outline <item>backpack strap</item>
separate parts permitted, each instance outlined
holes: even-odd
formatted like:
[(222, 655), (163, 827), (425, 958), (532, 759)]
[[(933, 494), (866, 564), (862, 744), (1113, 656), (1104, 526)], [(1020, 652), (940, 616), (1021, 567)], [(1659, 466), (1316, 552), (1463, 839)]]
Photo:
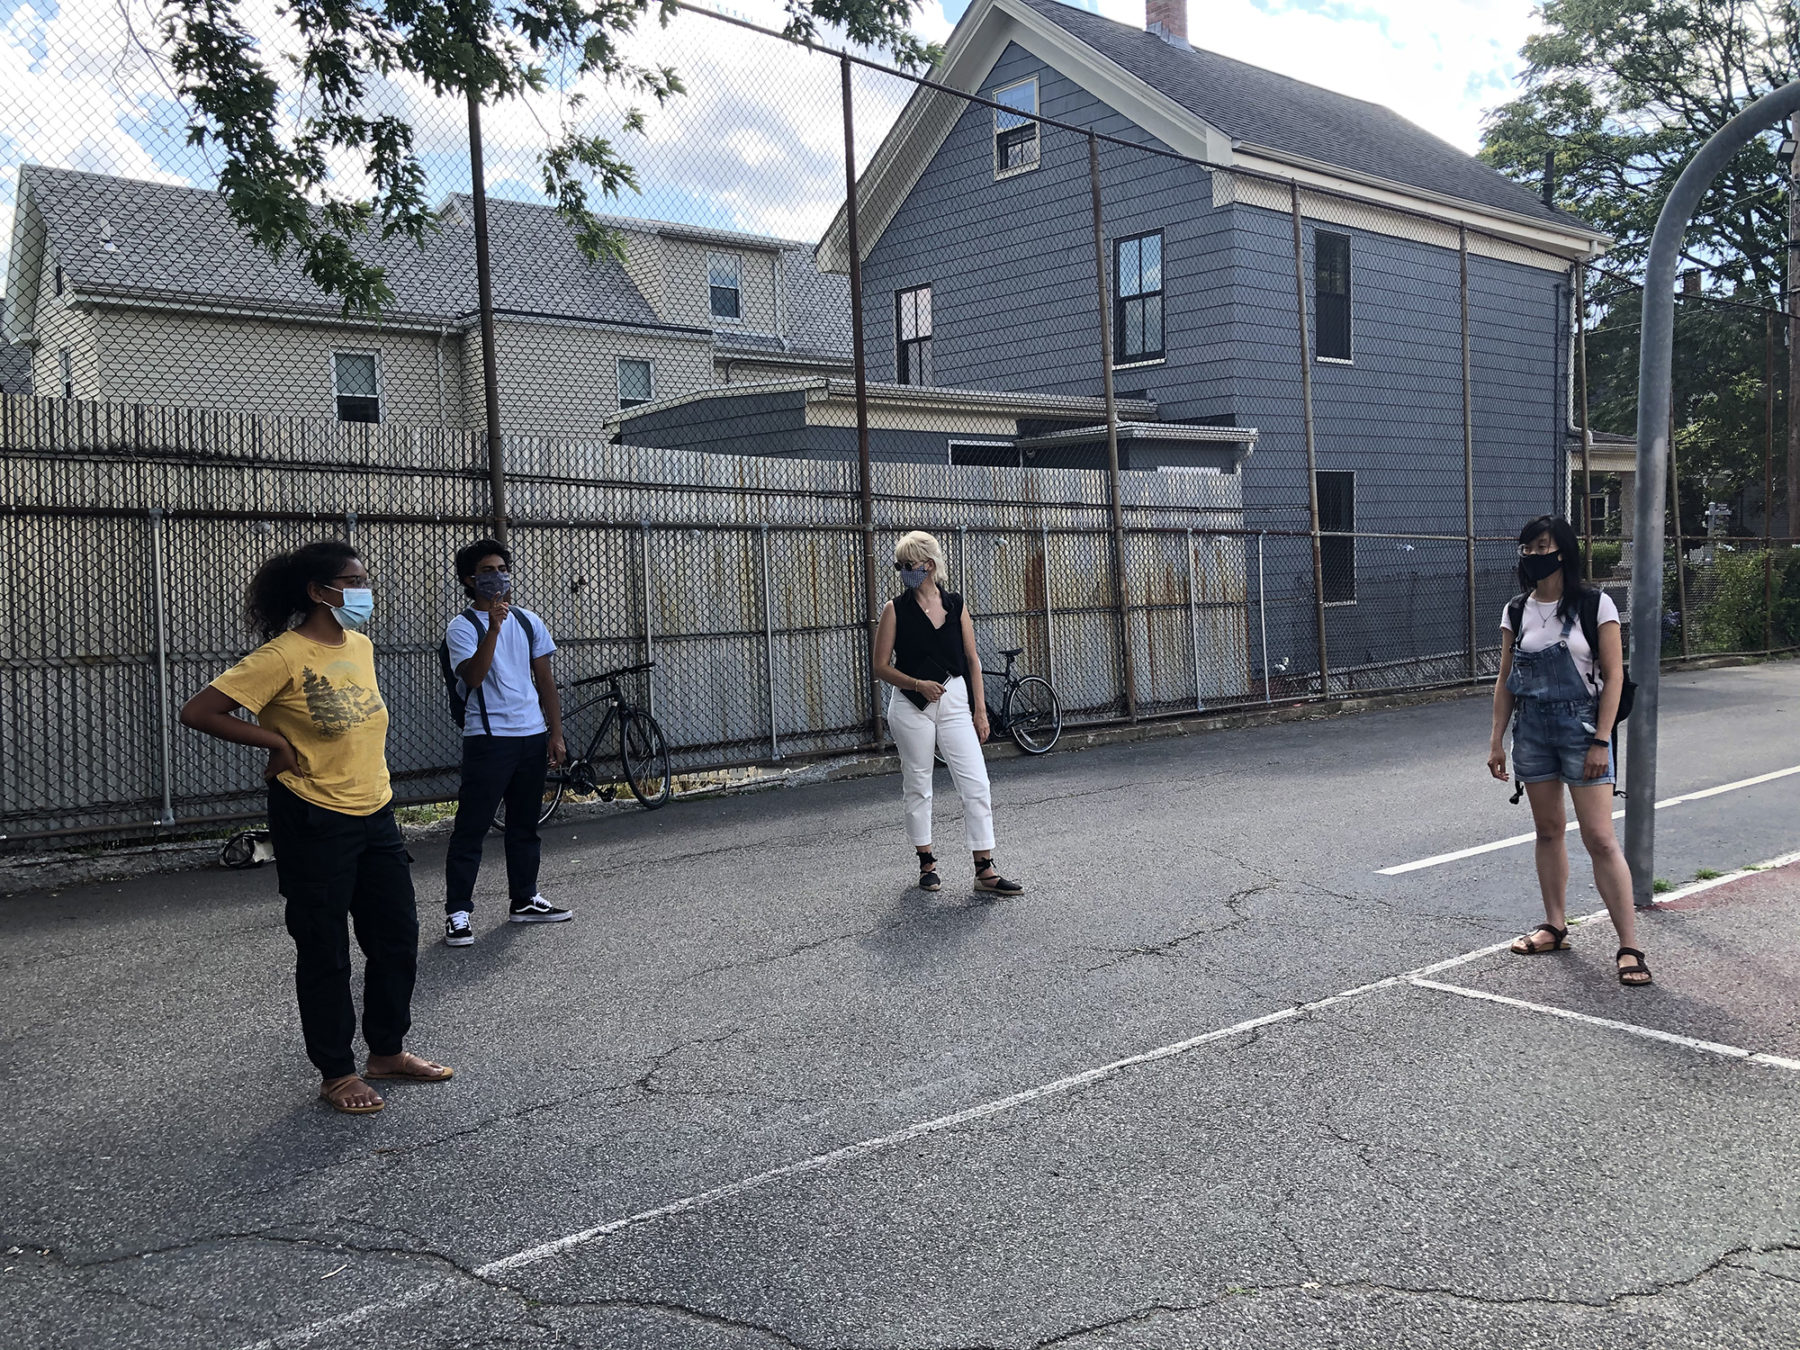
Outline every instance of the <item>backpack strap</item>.
[(1601, 592), (1597, 588), (1583, 590), (1579, 604), (1579, 621), (1586, 640), (1597, 666), (1599, 657), (1599, 626), (1598, 617), (1600, 605)]
[[(477, 685), (472, 691), (479, 710), (484, 734), (491, 736), (492, 732), (485, 700), (485, 690), (483, 685)], [(475, 630), (478, 645), (485, 632), (476, 616), (476, 610), (471, 606), (463, 611), (462, 616)]]
[(1527, 593), (1522, 592), (1514, 597), (1509, 603), (1507, 612), (1515, 646), (1519, 639)]

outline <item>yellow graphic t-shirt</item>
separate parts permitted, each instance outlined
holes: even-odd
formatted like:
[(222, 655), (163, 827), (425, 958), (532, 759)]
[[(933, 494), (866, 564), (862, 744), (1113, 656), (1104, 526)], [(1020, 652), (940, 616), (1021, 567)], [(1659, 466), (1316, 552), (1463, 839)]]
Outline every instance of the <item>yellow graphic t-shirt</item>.
[(296, 749), (299, 772), (283, 772), (278, 779), (302, 799), (326, 809), (350, 815), (367, 816), (387, 805), (392, 795), (384, 750), (390, 716), (377, 689), (371, 640), (359, 633), (346, 631), (342, 646), (325, 646), (290, 630), (260, 647), (215, 680), (211, 685), (253, 713), (260, 725), (283, 736)]

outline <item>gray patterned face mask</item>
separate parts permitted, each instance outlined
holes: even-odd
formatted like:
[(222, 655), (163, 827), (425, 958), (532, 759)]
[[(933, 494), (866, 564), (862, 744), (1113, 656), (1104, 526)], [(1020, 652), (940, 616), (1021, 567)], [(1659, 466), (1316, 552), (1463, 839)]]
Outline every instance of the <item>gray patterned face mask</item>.
[(477, 574), (474, 579), (475, 592), (478, 598), (489, 600), (500, 598), (511, 590), (511, 578), (508, 572)]
[(929, 569), (922, 565), (915, 566), (903, 566), (900, 570), (900, 576), (904, 585), (909, 588), (915, 588), (921, 585), (930, 575)]

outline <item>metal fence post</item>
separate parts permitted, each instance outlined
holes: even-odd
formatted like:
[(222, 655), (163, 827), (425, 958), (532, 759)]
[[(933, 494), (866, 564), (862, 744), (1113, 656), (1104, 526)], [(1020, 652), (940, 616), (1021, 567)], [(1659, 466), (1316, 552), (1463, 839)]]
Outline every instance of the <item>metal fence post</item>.
[[(1774, 506), (1773, 497), (1773, 469), (1775, 409), (1775, 367), (1773, 313), (1765, 313), (1765, 368), (1764, 391), (1765, 413), (1765, 483), (1764, 506), (1765, 527), (1764, 536), (1765, 606), (1764, 653), (1773, 651), (1773, 559), (1772, 526)], [(1790, 406), (1789, 417), (1796, 415)]]
[(479, 317), (482, 346), (482, 367), (490, 502), (495, 538), (504, 544), (507, 540), (506, 488), (503, 441), (498, 401), (496, 340), (491, 279), (488, 221), (479, 91), (472, 85), (466, 90), (471, 178), (471, 209), (473, 217)]
[[(856, 177), (851, 58), (846, 52), (840, 58), (848, 260), (857, 427), (859, 512), (862, 540), (865, 646), (871, 654), (880, 611), (876, 591), (871, 457), (867, 395), (867, 375), (859, 232), (858, 186)], [(870, 699), (870, 739), (877, 747), (882, 743), (880, 692), (871, 670), (868, 691)]]
[(1188, 585), (1190, 602), (1190, 629), (1195, 686), (1195, 707), (1197, 712), (1205, 712), (1202, 690), (1198, 620), (1196, 551), (1196, 541), (1192, 527), (1187, 530)]
[(1466, 591), (1466, 638), (1468, 650), (1468, 670), (1471, 680), (1478, 677), (1478, 658), (1476, 598), (1474, 500), (1474, 462), (1473, 394), (1471, 372), (1471, 346), (1469, 261), (1467, 227), (1459, 224), (1460, 320), (1463, 419)]
[(1299, 346), (1302, 383), (1303, 417), (1308, 483), (1317, 654), (1321, 697), (1328, 697), (1330, 691), (1327, 649), (1317, 464), (1310, 351), (1307, 326), (1303, 232), (1298, 182), (1290, 182), (1290, 192)]
[(345, 512), (345, 539), (347, 543), (354, 543), (354, 539), (358, 516), (355, 511)]
[(1582, 443), (1582, 512), (1584, 531), (1584, 563), (1587, 579), (1593, 579), (1592, 483), (1591, 478), (1591, 433), (1589, 421), (1589, 404), (1585, 318), (1585, 263), (1577, 265), (1577, 320), (1580, 432)]
[[(654, 647), (651, 591), (652, 579), (649, 550), (651, 526), (648, 520), (640, 521), (640, 565), (645, 662), (650, 663), (654, 661)], [(654, 692), (656, 680), (653, 670), (646, 673), (646, 706), (651, 715), (655, 713)]]
[(1266, 703), (1272, 703), (1272, 688), (1267, 633), (1266, 587), (1264, 568), (1264, 532), (1259, 530), (1257, 534), (1257, 565), (1259, 616), (1261, 635), (1261, 649)]
[(1129, 618), (1128, 549), (1122, 507), (1117, 413), (1113, 372), (1113, 355), (1106, 253), (1104, 240), (1097, 137), (1090, 130), (1088, 138), (1092, 223), (1101, 342), (1102, 378), (1107, 433), (1109, 488), (1112, 522), (1116, 604), (1120, 627), (1120, 647), (1125, 710), (1129, 721), (1137, 721), (1136, 679)]
[(1049, 534), (1047, 522), (1041, 526), (1041, 547), (1046, 649), (1046, 679), (1055, 687), (1055, 636), (1051, 590), (1051, 564), (1049, 548)]
[(774, 635), (772, 613), (772, 576), (769, 563), (768, 524), (760, 525), (760, 537), (765, 649), (765, 668), (770, 726), (770, 750), (772, 759), (781, 759), (779, 742), (775, 689), (776, 683)]
[(165, 563), (165, 511), (159, 507), (150, 510), (154, 597), (156, 625), (155, 632), (160, 743), (161, 814), (154, 824), (167, 827), (176, 823), (173, 805), (172, 727), (170, 719), (171, 695), (168, 647), (168, 598)]

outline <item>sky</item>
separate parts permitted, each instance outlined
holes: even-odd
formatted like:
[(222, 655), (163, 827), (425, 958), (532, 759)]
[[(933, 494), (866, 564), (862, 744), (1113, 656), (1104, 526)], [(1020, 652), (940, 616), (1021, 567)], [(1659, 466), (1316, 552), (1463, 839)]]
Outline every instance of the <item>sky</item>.
[[(484, 129), (490, 192), (529, 199), (540, 193), (534, 155), (564, 120), (587, 130), (612, 131), (628, 106), (649, 113), (646, 131), (620, 137), (620, 151), (639, 171), (641, 191), (609, 206), (622, 214), (709, 224), (795, 238), (816, 238), (843, 197), (837, 63), (696, 15), (682, 14), (666, 32), (652, 25), (630, 43), (634, 56), (678, 69), (689, 92), (662, 109), (615, 89), (592, 87), (587, 105), (576, 110), (558, 93), (489, 111)], [(1189, 37), (1196, 45), (1390, 107), (1463, 149), (1477, 148), (1483, 111), (1512, 97), (1520, 46), (1534, 24), (1529, 0), (1190, 0)], [(210, 187), (218, 162), (185, 142), (183, 113), (170, 94), (167, 67), (142, 49), (153, 45), (155, 0), (0, 0), (0, 251), (9, 238), (19, 164), (30, 162)], [(468, 186), (462, 105), (435, 99), (415, 82), (376, 80), (371, 85), (381, 104), (413, 120), (434, 198)], [(904, 102), (909, 87), (876, 71), (857, 75), (859, 158), (866, 159)], [(272, 52), (292, 46), (274, 0), (241, 0), (239, 12)], [(927, 39), (945, 40), (969, 0), (922, 0), (913, 25)], [(716, 0), (717, 8), (772, 27), (781, 25), (781, 0)], [(1134, 27), (1143, 24), (1143, 0), (1086, 0), (1086, 7)], [(360, 182), (357, 165), (335, 165), (345, 192), (354, 193)]]

